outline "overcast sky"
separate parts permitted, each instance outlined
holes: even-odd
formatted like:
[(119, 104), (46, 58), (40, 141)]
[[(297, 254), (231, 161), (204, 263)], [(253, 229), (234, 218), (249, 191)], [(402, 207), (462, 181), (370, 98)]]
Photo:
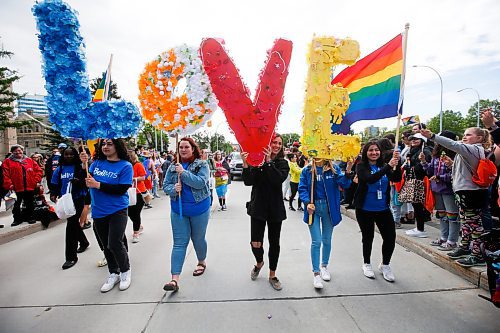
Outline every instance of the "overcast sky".
[[(425, 121), (440, 112), (440, 93), (439, 78), (432, 70), (425, 68), (412, 68), (414, 64), (432, 66), (442, 75), (444, 87), (443, 108), (464, 112), (477, 100), (476, 94), (469, 90), (457, 94), (458, 89), (470, 87), (478, 91), (482, 99), (500, 99), (500, 26), (499, 22), (500, 2), (493, 0), (467, 1), (463, 0), (373, 1), (344, 1), (324, 0), (292, 1), (254, 0), (250, 1), (182, 0), (177, 1), (68, 0), (69, 4), (78, 11), (82, 35), (85, 39), (89, 78), (100, 76), (107, 66), (110, 54), (114, 54), (112, 76), (123, 98), (137, 102), (138, 90), (137, 80), (145, 64), (158, 54), (182, 43), (198, 46), (204, 37), (224, 38), (228, 50), (250, 90), (254, 93), (258, 76), (266, 58), (266, 53), (276, 38), (288, 38), (294, 43), (292, 58), (278, 130), (283, 133), (291, 131), (301, 133), (300, 123), (307, 67), (306, 54), (307, 45), (314, 34), (334, 36), (338, 38), (351, 37), (359, 42), (363, 57), (385, 43), (404, 30), (405, 23), (410, 22), (408, 45), (404, 116), (418, 115)], [(36, 34), (35, 20), (30, 11), (34, 1), (22, 0), (2, 0), (0, 15), (0, 41), (4, 48), (16, 54), (11, 60), (1, 60), (2, 64), (18, 70), (23, 77), (13, 88), (18, 92), (45, 94)], [(380, 121), (360, 121), (352, 127), (357, 132), (370, 125), (396, 127), (395, 117)], [(212, 133), (219, 124), (219, 133), (228, 133), (222, 111), (218, 110), (214, 117)]]

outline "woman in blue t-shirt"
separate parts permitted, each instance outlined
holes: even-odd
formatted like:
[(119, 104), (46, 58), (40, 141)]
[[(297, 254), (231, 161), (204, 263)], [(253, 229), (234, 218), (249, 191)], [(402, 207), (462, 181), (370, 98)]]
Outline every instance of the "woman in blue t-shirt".
[(131, 273), (128, 254), (123, 241), (128, 219), (127, 211), (129, 203), (128, 190), (132, 183), (133, 175), (133, 169), (131, 164), (128, 160), (128, 153), (123, 139), (101, 139), (96, 152), (96, 159), (89, 169), (90, 174), (86, 180), (87, 185), (90, 189), (92, 204), (92, 215), (98, 236), (103, 245), (110, 275), (101, 288), (101, 292), (109, 292), (118, 282), (120, 290), (126, 290), (131, 284)]
[(358, 187), (354, 199), (354, 204), (356, 208), (356, 216), (362, 235), (363, 253), (364, 263), (362, 267), (364, 275), (369, 278), (375, 277), (370, 261), (372, 246), (374, 235), (374, 225), (376, 224), (383, 240), (382, 249), (382, 262), (379, 266), (379, 270), (383, 275), (384, 279), (392, 283), (395, 279), (389, 264), (395, 247), (396, 232), (395, 234), (395, 225), (390, 208), (390, 189), (389, 182), (399, 182), (401, 178), (400, 152), (395, 150), (392, 158), (386, 165), (383, 161), (379, 144), (375, 141), (370, 141), (363, 147), (361, 161), (357, 166), (356, 171), (358, 178)]
[(52, 186), (51, 197), (51, 201), (55, 202), (63, 195), (67, 193), (68, 185), (71, 181), (71, 191), (72, 197), (76, 210), (76, 214), (67, 219), (65, 241), (65, 256), (66, 260), (61, 269), (68, 269), (74, 266), (78, 260), (77, 253), (83, 252), (88, 248), (90, 244), (87, 239), (80, 224), (80, 219), (85, 203), (85, 198), (88, 190), (85, 184), (85, 180), (86, 174), (82, 167), (82, 162), (79, 157), (77, 150), (72, 147), (67, 147), (61, 153), (62, 157), (62, 161), (52, 174), (51, 182)]
[(178, 145), (178, 149), (180, 157), (180, 163), (172, 164), (168, 169), (164, 181), (163, 190), (171, 199), (171, 223), (173, 238), (173, 246), (171, 256), (171, 281), (164, 285), (164, 291), (175, 291), (179, 290), (178, 281), (181, 273), (190, 239), (193, 243), (198, 262), (192, 276), (199, 276), (203, 274), (206, 268), (207, 243), (205, 238), (210, 212), (211, 201), (210, 197), (209, 182), (210, 171), (207, 162), (202, 159), (200, 149), (192, 138), (182, 138)]

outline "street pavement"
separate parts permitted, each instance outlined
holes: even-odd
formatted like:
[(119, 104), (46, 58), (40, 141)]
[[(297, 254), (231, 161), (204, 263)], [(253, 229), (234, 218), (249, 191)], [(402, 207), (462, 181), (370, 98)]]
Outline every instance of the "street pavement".
[[(397, 282), (387, 283), (377, 271), (374, 281), (362, 275), (361, 235), (356, 222), (346, 216), (334, 232), (330, 269), (333, 281), (324, 283), (324, 289), (318, 291), (313, 288), (310, 258), (310, 235), (300, 213), (290, 211), (282, 229), (281, 253), (277, 274), (283, 284), (283, 291), (275, 291), (270, 287), (264, 268), (256, 281), (251, 281), (249, 275), (254, 262), (249, 243), (250, 228), (244, 205), (250, 196), (250, 189), (237, 180), (229, 186), (228, 211), (216, 211), (217, 203), (215, 199), (207, 235), (208, 245), (207, 271), (200, 277), (191, 276), (197, 262), (193, 247), (189, 246), (178, 293), (165, 293), (161, 287), (170, 280), (170, 254), (172, 243), (169, 200), (165, 195), (153, 201), (154, 208), (142, 212), (144, 231), (139, 243), (129, 245), (133, 284), (127, 291), (119, 291), (118, 287), (104, 294), (99, 291), (108, 274), (106, 267), (98, 268), (96, 263), (102, 256), (91, 228), (85, 232), (92, 246), (80, 255), (77, 265), (63, 272), (65, 223), (59, 223), (49, 228), (0, 245), (0, 332), (184, 332), (309, 332), (320, 329), (330, 332), (498, 332), (500, 324), (499, 310), (476, 295), (486, 293), (461, 277), (447, 271), (397, 244), (391, 265)], [(381, 259), (381, 237), (376, 233), (371, 263), (376, 267)], [(129, 223), (127, 234), (129, 241), (133, 226)], [(2, 217), (3, 224), (9, 223), (8, 217)], [(267, 241), (265, 262), (267, 267)]]

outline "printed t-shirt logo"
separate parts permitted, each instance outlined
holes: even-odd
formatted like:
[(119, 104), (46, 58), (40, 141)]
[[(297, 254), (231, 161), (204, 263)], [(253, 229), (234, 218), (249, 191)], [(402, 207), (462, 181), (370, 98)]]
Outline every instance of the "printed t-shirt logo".
[(97, 167), (93, 170), (94, 175), (98, 175), (98, 176), (110, 178), (114, 179), (118, 178), (118, 174), (115, 172), (111, 172), (107, 170), (101, 170)]

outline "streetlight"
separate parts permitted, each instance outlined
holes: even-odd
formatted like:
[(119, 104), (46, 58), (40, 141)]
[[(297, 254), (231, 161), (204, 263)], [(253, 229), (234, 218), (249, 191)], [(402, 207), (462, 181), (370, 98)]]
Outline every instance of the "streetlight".
[(480, 96), (477, 90), (473, 88), (464, 88), (459, 90), (456, 92), (461, 92), (465, 90), (471, 90), (475, 92), (477, 96), (478, 100), (477, 109), (477, 127), (481, 126), (480, 125)]
[(441, 103), (440, 108), (440, 132), (442, 132), (443, 128), (443, 83), (442, 78), (438, 71), (432, 67), (431, 66), (423, 65), (413, 65), (413, 67), (423, 67), (428, 68), (434, 71), (438, 76), (440, 80), (441, 94), (440, 99)]
[(216, 142), (216, 151), (218, 151), (218, 130), (219, 126), (223, 124), (224, 122), (225, 121), (221, 122), (217, 125), (215, 130)]

